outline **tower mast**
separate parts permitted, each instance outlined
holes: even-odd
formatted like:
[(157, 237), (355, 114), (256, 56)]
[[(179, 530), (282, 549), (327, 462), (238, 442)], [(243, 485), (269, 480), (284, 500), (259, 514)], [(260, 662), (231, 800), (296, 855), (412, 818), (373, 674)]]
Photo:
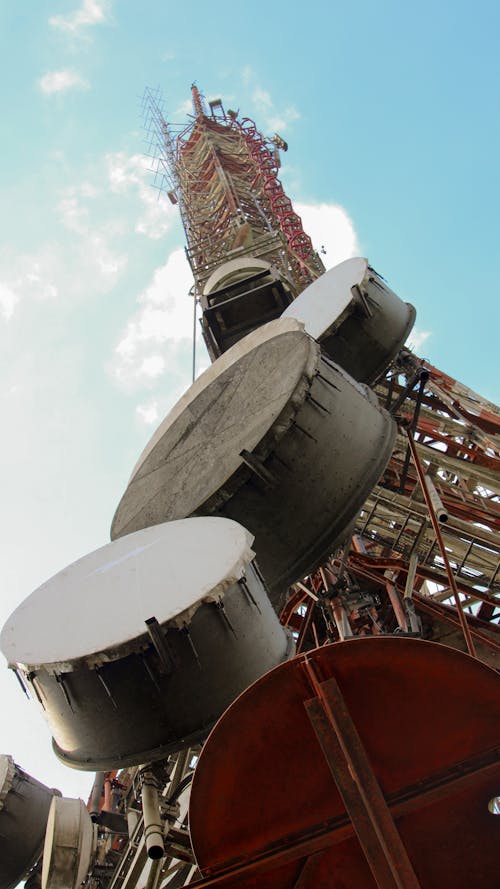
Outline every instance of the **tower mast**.
[[(240, 118), (235, 111), (225, 110), (220, 99), (207, 103), (194, 84), (191, 88), (193, 112), (190, 122), (174, 140), (157, 95), (148, 89), (144, 97), (145, 122), (153, 140), (157, 167), (170, 198), (180, 205), (187, 242), (187, 255), (193, 273), (195, 294), (202, 308), (203, 335), (213, 360), (238, 339), (265, 321), (278, 317), (295, 296), (324, 271), (324, 266), (292, 205), (279, 178), (280, 151), (287, 148), (286, 142), (276, 134), (271, 140), (264, 137), (250, 118)], [(236, 298), (245, 301), (245, 321), (234, 326), (232, 318), (234, 303), (225, 310), (223, 304)]]

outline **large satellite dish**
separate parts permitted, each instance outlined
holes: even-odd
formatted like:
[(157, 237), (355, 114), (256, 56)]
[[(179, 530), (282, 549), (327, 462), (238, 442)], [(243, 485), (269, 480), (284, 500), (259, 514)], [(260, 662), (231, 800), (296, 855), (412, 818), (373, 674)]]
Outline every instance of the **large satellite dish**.
[(232, 700), (257, 677), (293, 654), (293, 640), (278, 622), (261, 579), (253, 564), (252, 536), (234, 521), (213, 517), (182, 520), (148, 528), (115, 541), (75, 562), (42, 585), (17, 608), (2, 630), (0, 645), (11, 666), (17, 667), (33, 698), (39, 701), (52, 732), (55, 752), (63, 761), (76, 768), (101, 770), (144, 763), (202, 739)]
[[(191, 841), (201, 873), (232, 889), (254, 889), (256, 885), (274, 889), (291, 889), (296, 886), (369, 889), (390, 884), (374, 879), (367, 861), (376, 844), (363, 854), (360, 842), (366, 842), (370, 820), (358, 799), (364, 798), (373, 813), (377, 801), (373, 780), (379, 784), (422, 888), (447, 887), (455, 889), (487, 889), (498, 885), (498, 817), (491, 815), (490, 801), (499, 796), (500, 768), (498, 753), (500, 722), (498, 673), (469, 656), (445, 646), (419, 640), (387, 636), (355, 639), (306, 652), (266, 674), (234, 702), (218, 722), (202, 750), (193, 781), (190, 803)], [(353, 823), (350, 816), (361, 809), (364, 818)], [(380, 830), (379, 836), (388, 843), (387, 832)], [(415, 885), (407, 880), (397, 885)]]
[(140, 528), (194, 514), (218, 514), (241, 522), (254, 534), (256, 557), (275, 604), (284, 591), (325, 559), (342, 536), (386, 466), (395, 439), (396, 425), (371, 392), (322, 355), (319, 347), (298, 322), (288, 318), (274, 321), (251, 333), (220, 357), (189, 389), (159, 427), (139, 459), (113, 520), (111, 535), (115, 539)]
[(373, 383), (388, 366), (404, 343), (414, 324), (416, 312), (412, 305), (401, 300), (369, 265), (367, 259), (358, 257), (346, 260), (326, 272), (305, 288), (283, 313), (282, 317), (295, 318), (303, 323), (307, 332), (320, 343), (326, 354), (357, 380), (366, 383)]

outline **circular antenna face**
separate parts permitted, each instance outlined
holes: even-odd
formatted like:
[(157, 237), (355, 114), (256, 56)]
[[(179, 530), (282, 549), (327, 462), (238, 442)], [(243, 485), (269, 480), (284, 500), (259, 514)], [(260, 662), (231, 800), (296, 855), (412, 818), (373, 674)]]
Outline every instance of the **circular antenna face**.
[(352, 288), (362, 283), (368, 268), (368, 261), (363, 258), (350, 258), (327, 271), (301, 292), (286, 309), (281, 318), (294, 318), (303, 323), (307, 333), (316, 340), (320, 340), (333, 324), (339, 321), (353, 301)]
[(124, 537), (83, 558), (55, 576), (29, 597), (10, 619), (3, 631), (2, 646), (11, 663), (16, 663), (34, 700), (43, 701), (43, 714), (51, 729), (55, 754), (68, 765), (86, 770), (101, 771), (150, 762), (204, 739), (219, 716), (235, 698), (259, 676), (293, 654), (293, 640), (277, 619), (261, 577), (253, 564), (252, 536), (234, 520), (216, 517), (198, 517), (154, 526)]
[(232, 582), (240, 577), (253, 555), (251, 548), (252, 537), (242, 526), (233, 521), (216, 517), (204, 517), (177, 521), (144, 529), (100, 548), (67, 567), (37, 589), (13, 613), (3, 628), (0, 640), (1, 649), (9, 662), (30, 666), (71, 661), (122, 645), (145, 631), (145, 621), (154, 616), (160, 625), (177, 618), (182, 624), (184, 615), (206, 598), (222, 592)]
[(94, 844), (94, 827), (86, 807), (81, 799), (53, 798), (49, 813), (43, 855), (42, 878), (42, 889), (77, 889), (85, 879), (90, 869)]
[(303, 323), (307, 332), (319, 342), (324, 353), (360, 382), (371, 384), (385, 371), (403, 345), (413, 326), (416, 314), (414, 307), (399, 298), (387, 285), (383, 278), (374, 271), (363, 258), (353, 258), (339, 264), (323, 274), (301, 292), (281, 316), (295, 318)]
[(294, 319), (281, 319), (256, 330), (225, 353), (199, 378), (161, 425), (139, 461), (114, 516), (112, 538), (140, 528), (189, 515), (221, 515), (245, 524), (254, 536), (256, 558), (275, 608), (287, 588), (321, 564), (344, 538), (351, 522), (388, 463), (397, 428), (374, 395), (337, 365), (324, 358), (318, 345)]
[(251, 452), (261, 442), (282, 412), (290, 403), (299, 384), (314, 372), (319, 347), (304, 333), (301, 325), (290, 319), (280, 320), (270, 323), (248, 335), (225, 353), (193, 384), (162, 423), (139, 459), (113, 520), (111, 535), (113, 539), (143, 527), (193, 514), (228, 481), (244, 463), (242, 451)]
[(14, 889), (25, 877), (41, 856), (49, 808), (55, 791), (42, 784), (18, 767), (10, 755), (0, 755), (0, 886), (4, 889)]
[[(456, 650), (433, 643), (390, 636), (350, 640), (316, 649), (270, 671), (241, 695), (222, 716), (203, 747), (193, 780), (189, 816), (193, 850), (202, 873), (215, 879), (224, 870), (224, 885), (246, 889), (260, 885), (276, 889), (291, 889), (303, 875), (300, 885), (314, 887), (334, 885), (370, 889), (376, 884), (355, 834), (349, 811), (357, 813), (362, 837), (368, 834), (363, 798), (371, 804), (375, 824), (388, 827), (376, 805), (378, 783), (421, 887), (488, 888), (498, 883), (498, 823), (490, 808), (500, 786), (500, 764), (498, 759), (500, 678), (494, 670)], [(233, 867), (239, 871), (233, 880), (227, 870)], [(332, 874), (339, 874), (339, 881), (331, 882)]]

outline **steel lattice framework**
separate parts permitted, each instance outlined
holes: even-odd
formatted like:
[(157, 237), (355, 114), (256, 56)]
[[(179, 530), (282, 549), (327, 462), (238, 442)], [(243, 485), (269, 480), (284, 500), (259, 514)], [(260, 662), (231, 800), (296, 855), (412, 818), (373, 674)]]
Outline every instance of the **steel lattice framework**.
[[(355, 533), (343, 556), (335, 559), (293, 595), (287, 607), (286, 621), (292, 621), (298, 630), (303, 627), (303, 617), (312, 611), (313, 598), (305, 609), (306, 587), (317, 596), (337, 584), (338, 595), (330, 599), (335, 620), (333, 634), (337, 639), (359, 633), (378, 633), (393, 630), (423, 632), (424, 636), (474, 653), (493, 666), (497, 664), (500, 647), (499, 607), (500, 575), (500, 409), (439, 370), (405, 350), (394, 367), (376, 387), (380, 400), (400, 415), (400, 434), (384, 475), (363, 506), (357, 520)], [(436, 509), (426, 496), (429, 477), (441, 504), (437, 532), (432, 522)], [(424, 474), (424, 486), (420, 483), (419, 472)], [(419, 614), (423, 627), (413, 617)], [(346, 581), (338, 584), (345, 571)]]
[(298, 216), (278, 177), (280, 163), (278, 146), (286, 148), (286, 143), (276, 135), (273, 141), (265, 139), (250, 118), (239, 119), (234, 112), (225, 112), (220, 102), (210, 102), (210, 115), (197, 88), (192, 86), (193, 113), (190, 123), (174, 138), (171, 128), (163, 115), (158, 94), (147, 89), (143, 101), (145, 127), (149, 137), (149, 150), (154, 158), (158, 187), (165, 189), (172, 201), (179, 204), (187, 241), (187, 253), (194, 276), (196, 292), (200, 295), (209, 276), (223, 261), (248, 254), (265, 258), (272, 262), (297, 293), (324, 271), (323, 264), (315, 252)]

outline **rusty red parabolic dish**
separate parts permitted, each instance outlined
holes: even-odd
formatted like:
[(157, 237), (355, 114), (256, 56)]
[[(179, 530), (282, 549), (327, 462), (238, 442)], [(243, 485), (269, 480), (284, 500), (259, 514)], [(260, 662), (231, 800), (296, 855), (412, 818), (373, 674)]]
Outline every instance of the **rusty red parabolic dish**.
[(491, 889), (499, 884), (498, 845), (500, 841), (500, 818), (488, 810), (489, 801), (500, 795), (500, 678), (495, 671), (475, 659), (443, 645), (407, 638), (383, 637), (355, 639), (319, 648), (274, 668), (245, 691), (222, 716), (205, 744), (194, 776), (190, 806), (191, 839), (199, 867), (209, 886), (278, 889), (299, 887), (362, 889), (376, 885), (304, 704), (317, 697), (306, 661), (322, 683), (335, 677), (415, 872), (418, 885), (431, 889), (448, 886), (457, 889)]

